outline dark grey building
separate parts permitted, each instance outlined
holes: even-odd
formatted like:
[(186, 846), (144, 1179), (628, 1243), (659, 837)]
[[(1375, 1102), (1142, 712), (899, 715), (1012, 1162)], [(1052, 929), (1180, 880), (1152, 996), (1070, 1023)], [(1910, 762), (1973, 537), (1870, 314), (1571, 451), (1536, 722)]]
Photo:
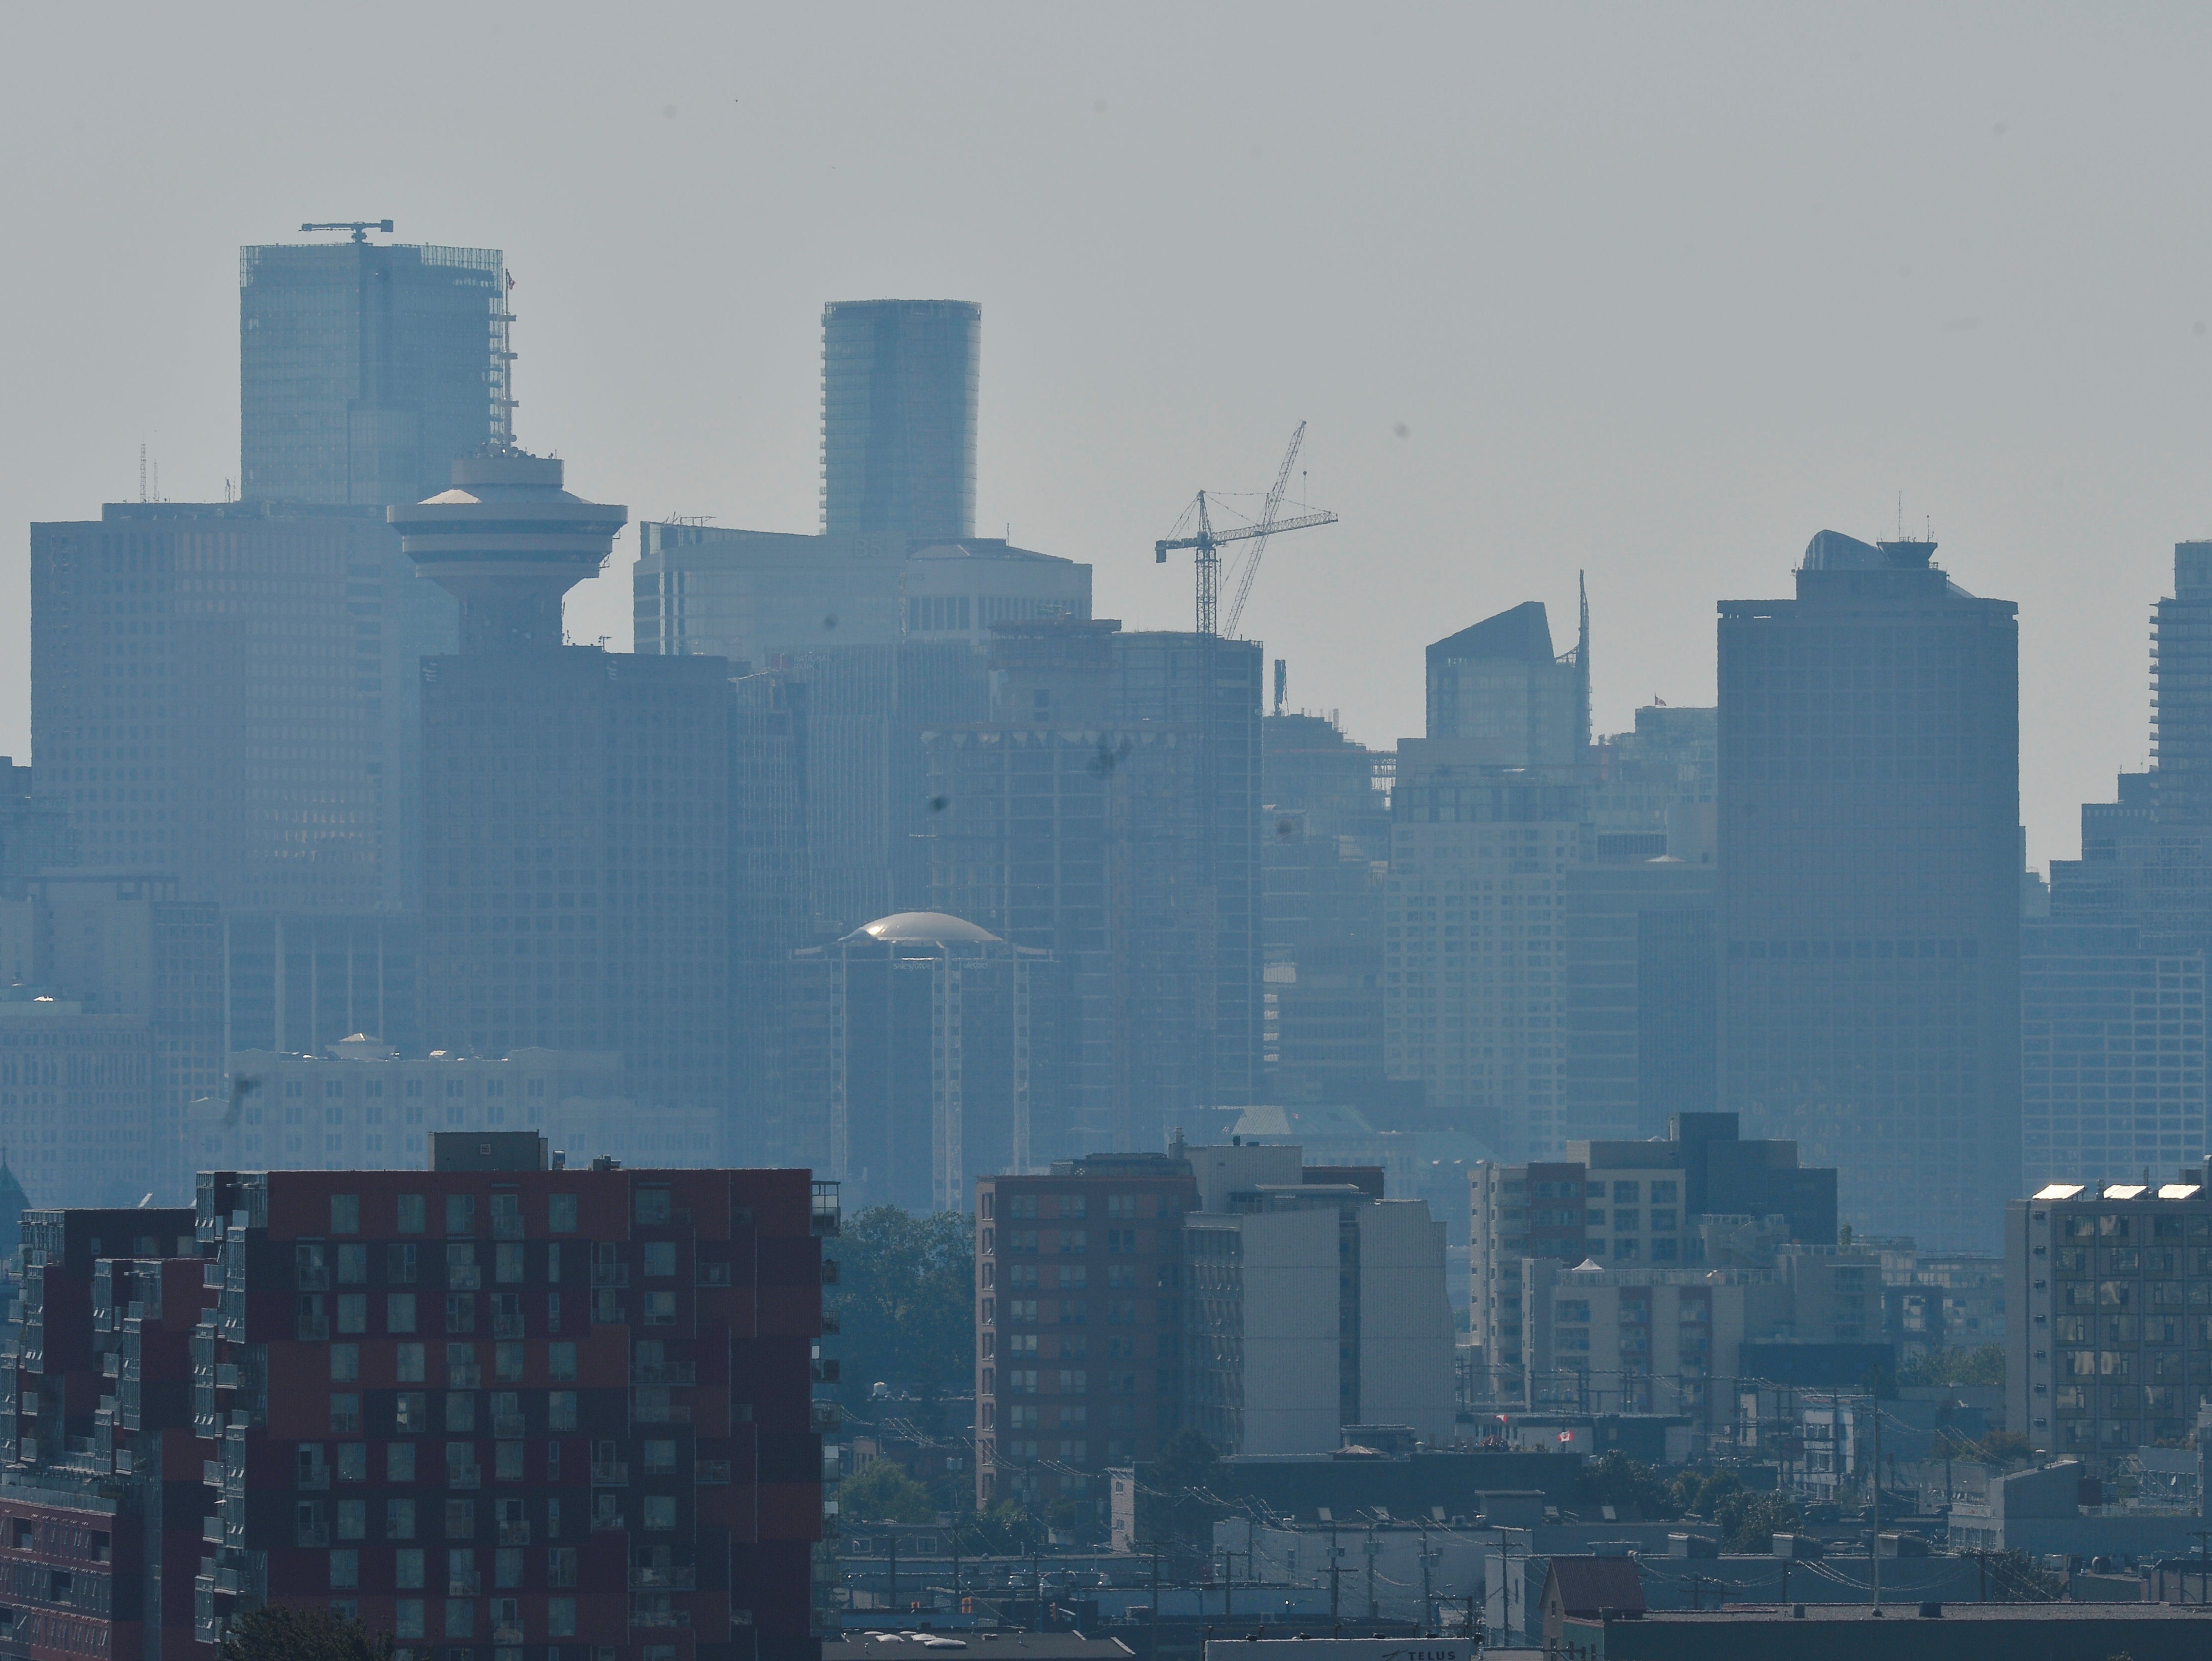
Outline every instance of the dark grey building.
[(1046, 952), (1016, 946), (962, 919), (931, 911), (881, 917), (831, 945), (803, 949), (797, 957), (800, 999), (817, 1013), (808, 1025), (828, 1032), (825, 1150), (817, 1165), (842, 1184), (842, 1197), (849, 1205), (896, 1204), (916, 1214), (967, 1210), (980, 1176), (1036, 1168), (1031, 1131), (1038, 1090), (1052, 1087), (1050, 958)]
[(887, 535), (902, 543), (962, 540), (974, 533), (981, 307), (963, 301), (880, 300), (829, 303), (823, 312), (823, 529), (831, 536)]
[(57, 794), (38, 789), (33, 767), (15, 765), (11, 757), (0, 757), (0, 899), (21, 899), (31, 879), (44, 869), (76, 863), (76, 843), (66, 805)]
[(1152, 1146), (1191, 1108), (1251, 1103), (1261, 1080), (1260, 651), (1249, 643), (1193, 635), (1123, 635), (1113, 621), (1002, 624), (994, 632), (994, 720), (927, 733), (933, 909), (966, 917), (1012, 943), (1052, 952), (1058, 982), (1060, 1053), (1066, 1074), (1054, 1153)]
[(1709, 1111), (1717, 1098), (1717, 985), (1715, 951), (1716, 869), (1663, 855), (1626, 864), (1597, 863), (1570, 868), (1565, 875), (1565, 955), (1562, 1001), (1565, 1046), (1564, 1090), (1567, 1138), (1619, 1140), (1659, 1135), (1673, 1116)]
[(1476, 764), (1512, 767), (1569, 767), (1582, 764), (1590, 737), (1587, 606), (1583, 608), (1576, 648), (1555, 655), (1546, 610), (1541, 602), (1522, 603), (1426, 648), (1427, 738), (1462, 739), (1471, 746), (1469, 760)]
[(173, 875), (180, 897), (252, 910), (356, 914), (410, 909), (419, 897), (419, 660), (453, 647), (454, 602), (416, 575), (374, 510), (246, 503), (107, 503), (98, 520), (35, 524), (32, 528), (32, 694), (39, 793), (64, 805), (79, 859), (91, 867)]
[(444, 489), (453, 459), (507, 440), (510, 429), (507, 281), (499, 250), (359, 243), (252, 246), (240, 249), (241, 493), (246, 499), (375, 507), (415, 500)]
[(819, 1164), (823, 1115), (819, 1095), (805, 1098), (793, 1086), (805, 1055), (793, 1017), (792, 954), (811, 940), (806, 785), (807, 687), (787, 674), (764, 672), (740, 677), (732, 686), (729, 825), (732, 859), (728, 937), (732, 1037), (738, 1062), (733, 1080), (732, 1159), (750, 1165), (787, 1166)]
[(1381, 757), (1347, 739), (1333, 721), (1318, 715), (1276, 714), (1263, 721), (1264, 1010), (1267, 1098), (1287, 1104), (1330, 1103), (1378, 1110), (1395, 1100), (1383, 1062), (1383, 916), (1389, 832), (1388, 794), (1376, 788)]
[(525, 1047), (619, 1052), (644, 1103), (727, 1109), (730, 1074), (730, 675), (722, 659), (620, 656), (560, 643), (560, 596), (603, 560), (627, 510), (582, 501), (562, 489), (562, 463), (509, 450), (455, 461), (453, 488), (422, 503), (389, 509), (408, 557), (462, 600), (462, 651), (423, 662), (425, 907), (419, 970), (426, 1040), (435, 1048), (499, 1056)]
[(1793, 600), (1724, 601), (1719, 605), (1719, 950), (1721, 1101), (1759, 1135), (1796, 1137), (1812, 1162), (1838, 1167), (1843, 1217), (1864, 1232), (1913, 1236), (1935, 1247), (1993, 1247), (2004, 1202), (2019, 1186), (2020, 921), (2016, 606), (1967, 594), (1930, 564), (1930, 542), (1866, 545), (1826, 532), (1808, 548)]

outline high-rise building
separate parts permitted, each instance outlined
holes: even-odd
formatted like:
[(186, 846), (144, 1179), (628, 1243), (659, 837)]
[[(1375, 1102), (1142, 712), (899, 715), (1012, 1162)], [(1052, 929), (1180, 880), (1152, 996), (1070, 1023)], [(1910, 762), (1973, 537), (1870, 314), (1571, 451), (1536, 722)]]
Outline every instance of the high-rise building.
[(964, 301), (881, 300), (829, 303), (823, 311), (823, 527), (830, 535), (887, 534), (908, 543), (963, 540), (974, 531), (981, 323), (981, 306)]
[(1569, 1138), (1623, 1139), (1657, 1134), (1673, 1114), (1708, 1111), (1717, 1098), (1717, 989), (1714, 927), (1715, 868), (1663, 855), (1625, 864), (1595, 863), (1571, 867), (1565, 873), (1561, 1005), (1563, 1123)]
[(419, 898), (419, 659), (453, 648), (453, 604), (412, 572), (391, 532), (368, 511), (249, 503), (107, 503), (100, 520), (32, 526), (32, 701), (39, 794), (64, 802), (79, 858), (88, 867), (173, 877), (181, 897), (245, 909), (358, 913), (410, 909)]
[(1556, 1151), (1565, 1137), (1565, 939), (1567, 873), (1589, 858), (1585, 788), (1547, 774), (1468, 765), (1466, 740), (1407, 739), (1400, 745), (1387, 898), (1385, 953), (1385, 1060), (1389, 1077), (1421, 1089), (1420, 1125), (1472, 1131), (1510, 1158), (1540, 1157)]
[(167, 1171), (156, 1169), (162, 1147), (148, 1128), (156, 1123), (154, 1039), (146, 1015), (89, 1013), (82, 1002), (21, 986), (0, 988), (0, 1122), (6, 1123), (7, 1161), (44, 1202), (131, 1206), (166, 1183)]
[(809, 1550), (822, 1531), (823, 1451), (809, 1381), (821, 1333), (822, 1236), (836, 1232), (834, 1203), (795, 1171), (547, 1169), (538, 1136), (475, 1132), (438, 1138), (429, 1171), (203, 1172), (197, 1209), (29, 1212), (21, 1319), (4, 1361), (11, 1412), (0, 1423), (0, 1509), (9, 1546), (40, 1567), (13, 1591), (17, 1640), (35, 1652), (110, 1656), (215, 1648), (244, 1612), (263, 1606), (329, 1610), (392, 1637), (408, 1660), (489, 1661), (525, 1646), (556, 1661), (655, 1661), (679, 1644), (714, 1661), (813, 1655)]
[(1277, 713), (1264, 718), (1263, 928), (1266, 1093), (1272, 1101), (1380, 1107), (1393, 1097), (1384, 1070), (1383, 921), (1389, 825), (1387, 794), (1376, 788), (1379, 757), (1346, 738), (1331, 719)]
[(1633, 731), (1606, 738), (1596, 749), (1591, 791), (1591, 815), (1597, 860), (1610, 862), (1668, 856), (1696, 865), (1713, 863), (1717, 768), (1717, 709), (1660, 705), (1638, 708)]
[(2144, 928), (2135, 923), (2070, 921), (2033, 922), (2023, 927), (2021, 967), (2021, 1160), (2023, 1184), (2033, 1189), (2069, 1180), (2123, 1182), (2202, 1156), (2207, 1146), (2205, 952), (2146, 943)]
[(972, 923), (939, 913), (913, 912), (883, 917), (827, 946), (805, 948), (798, 954), (801, 998), (824, 1009), (809, 1029), (828, 1031), (825, 1159), (819, 1160), (857, 1208), (890, 1203), (920, 1214), (964, 1209), (979, 1177), (1032, 1169), (1033, 1119), (1052, 1119), (1051, 1019), (1055, 1012), (1048, 953), (1009, 944)]
[(1100, 1146), (1127, 1149), (1158, 1144), (1190, 1108), (1249, 1104), (1260, 1085), (1260, 651), (1249, 643), (1193, 635), (1121, 634), (1113, 621), (1000, 624), (994, 632), (993, 721), (929, 733), (933, 909), (967, 918), (1012, 943), (1051, 952), (1060, 976), (1065, 1141), (1035, 1143), (1038, 1159)]
[(599, 566), (627, 510), (583, 502), (562, 489), (562, 463), (511, 450), (456, 461), (453, 488), (421, 504), (389, 509), (409, 558), (461, 601), (461, 653), (425, 660), (423, 672), (425, 914), (419, 972), (427, 1040), (435, 1047), (497, 1056), (526, 1047), (620, 1053), (641, 1103), (727, 1108), (730, 1075), (730, 680), (722, 659), (620, 656), (561, 644), (561, 594)]
[(1463, 740), (1472, 764), (1515, 768), (1571, 767), (1582, 764), (1590, 739), (1587, 605), (1583, 608), (1578, 644), (1566, 654), (1555, 654), (1545, 607), (1540, 602), (1524, 602), (1426, 648), (1427, 737)]
[(2175, 545), (2174, 595), (2159, 600), (2154, 615), (2153, 659), (2154, 675), (2153, 737), (2159, 817), (2168, 823), (2203, 827), (2212, 824), (2212, 542), (2191, 541)]
[(0, 757), (0, 900), (21, 899), (27, 891), (30, 881), (45, 869), (76, 863), (76, 845), (67, 807), (57, 794), (39, 791), (32, 766), (16, 766), (10, 757)]
[(793, 1080), (807, 1054), (826, 1055), (826, 1043), (809, 1047), (793, 1022), (793, 953), (811, 939), (806, 784), (807, 688), (787, 674), (765, 672), (741, 676), (732, 684), (730, 755), (731, 918), (728, 932), (732, 1037), (740, 1062), (733, 1079), (732, 1162), (767, 1166), (817, 1165), (823, 1140), (819, 1094), (804, 1099), (794, 1093)]
[(241, 495), (248, 500), (375, 507), (416, 500), (444, 488), (453, 459), (508, 440), (510, 423), (507, 281), (499, 250), (368, 243), (365, 239), (347, 244), (250, 246), (240, 250)]
[(1722, 1102), (1758, 1130), (1796, 1138), (1811, 1159), (1838, 1167), (1843, 1215), (1864, 1232), (1915, 1236), (1939, 1248), (1987, 1244), (2018, 1182), (2020, 1046), (2017, 624), (2013, 603), (1970, 596), (1930, 564), (1932, 542), (1864, 545), (1825, 532), (1807, 551), (1792, 600), (1723, 601), (1719, 624), (1719, 951)]

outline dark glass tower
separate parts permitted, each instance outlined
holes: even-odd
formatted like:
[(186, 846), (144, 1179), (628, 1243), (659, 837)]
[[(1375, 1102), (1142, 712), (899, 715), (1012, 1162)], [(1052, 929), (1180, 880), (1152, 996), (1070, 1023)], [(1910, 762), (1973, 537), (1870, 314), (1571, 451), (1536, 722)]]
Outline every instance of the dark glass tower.
[(973, 301), (885, 301), (830, 302), (823, 313), (823, 530), (832, 536), (887, 536), (896, 545), (964, 539), (974, 532), (981, 308)]
[(2017, 627), (2014, 603), (1971, 597), (1930, 565), (1931, 542), (1867, 545), (1824, 532), (1799, 569), (1796, 600), (1722, 602), (1719, 610), (1719, 947), (1722, 1104), (1759, 1135), (1798, 1138), (1810, 1164), (1838, 1167), (1841, 1215), (1863, 1232), (1916, 1236), (1924, 1246), (1991, 1250), (2018, 1179), (2020, 1058)]
[(510, 435), (507, 278), (499, 250), (350, 243), (246, 246), (240, 253), (242, 496), (250, 500), (376, 506), (414, 501), (445, 488), (450, 462)]

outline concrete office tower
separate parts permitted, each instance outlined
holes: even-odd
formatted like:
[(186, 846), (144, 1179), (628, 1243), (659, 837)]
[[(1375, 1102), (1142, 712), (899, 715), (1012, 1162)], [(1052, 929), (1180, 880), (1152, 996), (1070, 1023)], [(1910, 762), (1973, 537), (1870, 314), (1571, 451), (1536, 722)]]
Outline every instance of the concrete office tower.
[(1593, 863), (1565, 873), (1561, 1019), (1565, 1135), (1571, 1138), (1631, 1138), (1657, 1134), (1672, 1115), (1707, 1111), (1717, 1095), (1717, 974), (1715, 951), (1716, 868), (1663, 855), (1623, 864)]
[(0, 986), (0, 1117), (6, 1124), (7, 1160), (43, 1199), (63, 1203), (134, 1205), (149, 1191), (163, 1186), (159, 1140), (148, 1133), (155, 1121), (155, 1069), (151, 1023), (145, 1015), (91, 1013), (79, 1000), (58, 998), (33, 986)]
[(562, 489), (562, 463), (508, 449), (455, 461), (453, 488), (420, 504), (389, 509), (408, 557), (463, 603), (462, 652), (423, 664), (425, 915), (419, 973), (427, 1040), (435, 1048), (500, 1056), (526, 1047), (620, 1052), (629, 1070), (630, 1092), (647, 1105), (729, 1105), (730, 680), (723, 660), (629, 658), (561, 644), (559, 600), (565, 587), (598, 569), (627, 510), (581, 501)]
[(1051, 1141), (1036, 1132), (1036, 1158), (1094, 1147), (1139, 1147), (1162, 1141), (1189, 1108), (1249, 1104), (1261, 1079), (1260, 651), (1250, 643), (1186, 634), (1120, 634), (1117, 622), (1000, 624), (991, 661), (995, 720), (929, 733), (933, 909), (966, 917), (1012, 943), (1051, 952), (1059, 968), (1065, 1114)]
[(1869, 545), (1824, 532), (1808, 550), (1794, 600), (1722, 602), (1719, 611), (1721, 1090), (1723, 1101), (1754, 1129), (1796, 1137), (1810, 1159), (1839, 1169), (1842, 1216), (1864, 1232), (1917, 1236), (1924, 1244), (1987, 1247), (2018, 1181), (2020, 1049), (2017, 629), (2013, 602), (1974, 599), (1932, 566), (1927, 541)]
[(90, 868), (173, 877), (180, 897), (251, 910), (360, 913), (409, 909), (419, 902), (419, 659), (453, 648), (453, 603), (414, 575), (390, 530), (367, 510), (295, 508), (270, 503), (107, 503), (100, 520), (32, 526), (32, 698), (39, 791), (64, 802), (79, 860)]
[(1433, 1446), (1451, 1437), (1453, 1318), (1444, 1282), (1444, 1229), (1421, 1200), (1387, 1200), (1363, 1187), (1292, 1170), (1286, 1183), (1264, 1184), (1213, 1202), (1184, 1220), (1189, 1360), (1188, 1420), (1224, 1456), (1334, 1454), (1346, 1443), (1346, 1426), (1405, 1426)]
[(970, 301), (884, 300), (829, 303), (823, 312), (823, 527), (830, 536), (887, 535), (903, 544), (963, 540), (974, 533), (981, 307)]
[(1570, 767), (1583, 764), (1590, 738), (1587, 606), (1576, 648), (1555, 656), (1545, 606), (1540, 602), (1524, 602), (1427, 648), (1427, 737), (1465, 741), (1469, 764), (1500, 767)]
[(857, 1208), (888, 1203), (920, 1214), (965, 1209), (978, 1177), (1031, 1169), (1033, 1095), (1042, 1084), (1049, 1106), (1051, 1083), (1051, 964), (1045, 952), (1016, 946), (957, 917), (920, 911), (884, 917), (827, 946), (799, 952), (799, 998), (822, 1013), (807, 1025), (827, 1030), (827, 1146), (820, 1160)]
[(38, 789), (31, 765), (16, 766), (10, 757), (0, 757), (0, 900), (23, 898), (32, 879), (48, 868), (76, 864), (76, 849), (67, 806), (57, 793)]
[(510, 437), (507, 284), (499, 250), (362, 243), (246, 246), (240, 251), (241, 495), (249, 500), (379, 507), (416, 499), (443, 489), (452, 460)]

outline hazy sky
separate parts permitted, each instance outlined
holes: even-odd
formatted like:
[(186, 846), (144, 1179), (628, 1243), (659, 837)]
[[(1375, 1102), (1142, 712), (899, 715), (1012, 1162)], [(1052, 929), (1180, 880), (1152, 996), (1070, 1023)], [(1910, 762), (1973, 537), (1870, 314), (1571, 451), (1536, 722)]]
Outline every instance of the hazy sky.
[[(28, 749), (27, 526), (136, 495), (142, 441), (170, 497), (218, 497), (237, 466), (236, 249), (314, 219), (392, 216), (400, 239), (501, 246), (517, 279), (518, 437), (569, 458), (571, 487), (643, 514), (805, 531), (817, 523), (819, 310), (828, 298), (973, 298), (985, 313), (979, 527), (1095, 565), (1097, 611), (1137, 627), (1189, 627), (1190, 574), (1150, 554), (1194, 490), (1261, 490), (1295, 423), (1310, 420), (1308, 496), (1344, 522), (1283, 538), (1268, 555), (1244, 630), (1290, 660), (1291, 697), (1378, 745), (1420, 730), (1422, 644), (1524, 598), (1547, 600), (1565, 646), (1577, 569), (1589, 575), (1598, 726), (1617, 731), (1638, 703), (1711, 702), (1715, 599), (1780, 595), (1810, 534), (1929, 522), (1957, 581), (2021, 604), (2023, 787), (2033, 861), (2075, 852), (2075, 805), (2147, 756), (2146, 623), (2179, 538), (2211, 535), (2212, 149), (2203, 138), (2212, 15), (2204, 7), (1665, 7), (385, 5), (9, 8), (0, 18), (0, 749)], [(611, 575), (571, 595), (570, 632), (629, 646), (628, 536)]]

